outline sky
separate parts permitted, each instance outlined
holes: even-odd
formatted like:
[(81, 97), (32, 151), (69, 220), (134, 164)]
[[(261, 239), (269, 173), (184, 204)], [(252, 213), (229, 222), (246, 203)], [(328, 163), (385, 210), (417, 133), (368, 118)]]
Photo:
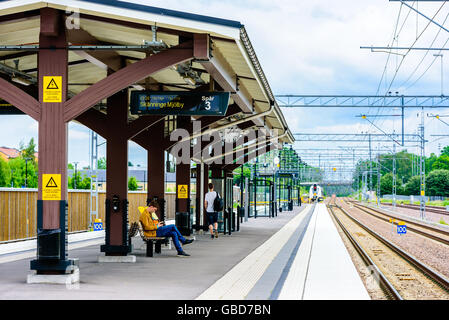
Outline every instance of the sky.
[[(449, 79), (444, 79), (448, 69), (449, 56), (443, 51), (443, 58), (432, 56), (437, 51), (410, 51), (404, 56), (360, 49), (361, 46), (445, 47), (449, 37), (449, 32), (442, 29), (398, 3), (385, 0), (316, 0), (312, 1), (298, 0), (256, 0), (244, 1), (226, 0), (190, 1), (187, 9), (183, 0), (159, 0), (147, 1), (132, 0), (144, 4), (238, 21), (244, 24), (274, 94), (366, 95), (385, 94), (389, 91), (407, 95), (434, 95), (449, 94)], [(359, 133), (363, 132), (380, 133), (378, 129), (356, 115), (365, 114), (397, 114), (399, 110), (388, 110), (338, 109), (282, 109), (292, 133)], [(0, 118), (0, 146), (18, 147), (21, 140), (27, 143), (32, 136), (37, 140), (37, 122), (26, 116), (5, 116)], [(89, 160), (89, 131), (80, 125), (69, 123), (69, 162), (79, 162), (81, 166), (87, 165)], [(437, 119), (428, 117), (426, 113), (445, 114), (448, 110), (425, 110), (426, 154), (439, 153), (439, 149), (449, 143), (447, 138), (438, 140), (430, 135), (449, 133), (449, 127)], [(425, 3), (419, 2), (418, 10), (449, 29), (449, 5), (438, 2)], [(400, 132), (402, 126), (398, 117), (381, 117), (373, 121), (386, 132)], [(129, 161), (136, 165), (146, 166), (146, 152), (134, 143), (129, 143)], [(406, 110), (405, 133), (415, 133), (420, 122), (417, 109)], [(337, 143), (316, 143), (296, 142), (294, 148), (335, 148)], [(441, 89), (441, 61), (443, 62), (443, 93)], [(106, 153), (104, 144), (99, 151), (100, 157)], [(408, 146), (407, 150), (418, 153), (418, 148)], [(343, 142), (337, 146), (351, 145)], [(369, 143), (358, 143), (364, 147)]]

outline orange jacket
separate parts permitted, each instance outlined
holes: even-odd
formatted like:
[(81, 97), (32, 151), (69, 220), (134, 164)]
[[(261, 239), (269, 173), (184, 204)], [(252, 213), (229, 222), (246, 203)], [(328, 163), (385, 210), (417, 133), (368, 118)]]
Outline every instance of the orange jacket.
[(139, 219), (139, 220), (142, 224), (144, 232), (145, 237), (156, 237), (156, 232), (158, 225), (158, 220), (153, 219), (151, 213), (150, 213), (145, 210), (144, 210), (141, 215)]

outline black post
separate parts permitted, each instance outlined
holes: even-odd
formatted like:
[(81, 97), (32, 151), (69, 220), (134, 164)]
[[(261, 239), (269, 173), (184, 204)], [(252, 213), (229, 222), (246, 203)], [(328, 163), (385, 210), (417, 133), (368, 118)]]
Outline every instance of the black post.
[(237, 206), (237, 227), (236, 231), (239, 231), (240, 230), (240, 226), (241, 212), (242, 214), (241, 210), (241, 206)]
[(76, 177), (77, 173), (77, 164), (75, 161), (75, 167), (74, 182), (74, 189), (76, 189), (76, 185), (77, 175)]
[(223, 232), (224, 236), (226, 234), (227, 222), (227, 213), (225, 208), (223, 211)]
[[(243, 210), (244, 210), (243, 202), (244, 200), (243, 192), (244, 186), (244, 178), (243, 171), (244, 173), (243, 167), (243, 163), (241, 167), (241, 171), (240, 188), (240, 205)], [(243, 218), (242, 216), (242, 221), (240, 222), (243, 222)]]
[(232, 212), (231, 208), (228, 207), (228, 223), (229, 233), (227, 234), (231, 235), (232, 223)]
[(257, 181), (255, 177), (254, 179), (254, 184), (253, 182), (254, 190), (254, 218), (257, 218)]
[(27, 186), (27, 162), (28, 158), (25, 158), (26, 164), (26, 168), (25, 183), (25, 189)]

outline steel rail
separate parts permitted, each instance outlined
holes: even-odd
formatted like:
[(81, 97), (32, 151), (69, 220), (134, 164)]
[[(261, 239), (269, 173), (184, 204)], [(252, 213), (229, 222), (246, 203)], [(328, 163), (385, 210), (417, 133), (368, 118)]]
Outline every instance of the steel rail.
[[(445, 211), (446, 210), (442, 208), (440, 209), (434, 207), (436, 206), (430, 206), (430, 207), (426, 205), (426, 211), (440, 214), (445, 215), (449, 215), (449, 212)], [(415, 210), (420, 210), (420, 207), (416, 205), (408, 204), (398, 204), (397, 202), (396, 206), (400, 207), (407, 208)], [(393, 204), (387, 203), (383, 203), (383, 205), (391, 205)]]
[(349, 214), (346, 210), (337, 205), (340, 210), (353, 221), (374, 237), (381, 242), (386, 246), (404, 259), (425, 275), (431, 280), (433, 281), (440, 287), (449, 293), (449, 280), (445, 276), (441, 274), (437, 271), (421, 262), (410, 254), (401, 249), (397, 246), (380, 235)]
[[(407, 225), (407, 230), (409, 230), (416, 233), (432, 239), (442, 243), (449, 246), (449, 240), (437, 236), (414, 228)], [(449, 232), (437, 229), (430, 226), (418, 223), (401, 217), (400, 220), (405, 222), (419, 227), (425, 229), (444, 235), (449, 237)], [(377, 218), (383, 221), (389, 222), (389, 219), (380, 217), (376, 214), (371, 213), (369, 210), (388, 217), (388, 214), (379, 211), (373, 208), (368, 207), (358, 204), (354, 204), (358, 209), (371, 215), (372, 216)]]
[(379, 276), (380, 282), (380, 286), (386, 295), (388, 297), (395, 300), (403, 300), (402, 296), (401, 296), (378, 267), (376, 265), (359, 243), (355, 239), (350, 233), (340, 220), (335, 214), (332, 207), (338, 207), (335, 203), (332, 205), (327, 205), (328, 208), (335, 220), (338, 224), (346, 236), (352, 244), (359, 255), (367, 266), (371, 266), (375, 269)]

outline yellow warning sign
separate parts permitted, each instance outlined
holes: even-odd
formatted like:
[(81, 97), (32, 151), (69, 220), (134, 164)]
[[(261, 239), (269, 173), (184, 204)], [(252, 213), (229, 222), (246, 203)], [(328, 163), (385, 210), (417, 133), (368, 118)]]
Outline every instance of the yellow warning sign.
[(43, 79), (43, 102), (48, 103), (57, 103), (62, 102), (62, 76), (44, 76)]
[(188, 185), (178, 185), (178, 199), (187, 199), (188, 197)]
[(61, 175), (59, 174), (43, 174), (42, 177), (42, 200), (61, 200)]

